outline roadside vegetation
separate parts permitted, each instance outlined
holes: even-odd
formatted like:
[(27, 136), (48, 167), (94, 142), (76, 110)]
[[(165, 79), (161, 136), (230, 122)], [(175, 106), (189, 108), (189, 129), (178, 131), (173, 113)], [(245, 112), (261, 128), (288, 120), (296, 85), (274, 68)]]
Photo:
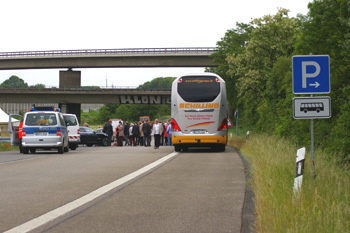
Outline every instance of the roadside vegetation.
[[(350, 55), (350, 26), (349, 22), (350, 9), (348, 0), (329, 1), (325, 0), (314, 0), (308, 4), (309, 11), (307, 15), (301, 15), (289, 18), (287, 9), (279, 9), (275, 15), (268, 15), (252, 20), (248, 23), (237, 23), (235, 28), (228, 30), (222, 40), (217, 43), (217, 52), (211, 56), (220, 66), (207, 70), (216, 73), (226, 80), (229, 101), (234, 111), (239, 113), (239, 133), (242, 137), (231, 137), (230, 143), (235, 146), (250, 163), (252, 179), (251, 183), (255, 198), (256, 217), (255, 228), (257, 232), (328, 232), (332, 233), (349, 232), (350, 226), (350, 173), (350, 122), (348, 118), (350, 111)], [(310, 121), (293, 119), (292, 99), (302, 95), (294, 95), (292, 89), (292, 56), (297, 55), (311, 55), (329, 55), (331, 60), (331, 94), (332, 117), (328, 119), (318, 119), (314, 120), (315, 144), (315, 177), (311, 175), (310, 130)], [(296, 152), (300, 147), (306, 147), (306, 159), (303, 182), (300, 197), (293, 197), (293, 184), (294, 184)], [(250, 137), (246, 140), (244, 129), (250, 131)]]
[(227, 31), (221, 41), (217, 41), (217, 52), (212, 55), (213, 60), (220, 65), (207, 70), (217, 73), (226, 80), (229, 101), (233, 110), (239, 112), (240, 125), (252, 131), (271, 134), (277, 137), (287, 137), (297, 144), (305, 143), (310, 145), (309, 127), (310, 123), (306, 120), (293, 120), (293, 113), (292, 98), (302, 95), (294, 95), (292, 89), (292, 56), (297, 55), (330, 55), (331, 91), (329, 95), (331, 99), (332, 115), (330, 119), (321, 119), (315, 121), (315, 135), (318, 139), (316, 147), (322, 146), (331, 157), (335, 156), (348, 164), (350, 160), (350, 142), (349, 138), (350, 124), (348, 117), (350, 113), (350, 25), (349, 21), (350, 9), (348, 0), (331, 1), (327, 0), (315, 0), (308, 4), (309, 11), (307, 15), (300, 15), (290, 18), (288, 9), (279, 9), (275, 15), (267, 15), (254, 19), (247, 23), (237, 23), (236, 27)]
[(255, 230), (262, 233), (283, 232), (293, 233), (308, 232), (323, 232), (327, 233), (344, 232), (349, 232), (350, 226), (350, 167), (347, 165), (340, 166), (337, 157), (330, 158), (328, 154), (321, 150), (315, 150), (315, 177), (313, 177), (311, 170), (311, 159), (310, 151), (306, 152), (303, 180), (300, 196), (293, 196), (293, 188), (295, 173), (296, 152), (299, 147), (294, 144), (289, 140), (267, 135), (251, 135), (249, 138), (232, 136), (228, 144), (235, 146), (248, 161), (250, 165), (252, 179), (248, 182), (255, 194), (255, 199), (254, 199), (256, 211)]
[(11, 143), (5, 142), (7, 143), (2, 142), (4, 143), (0, 143), (0, 151), (8, 151), (19, 150), (19, 147), (17, 146), (11, 146)]

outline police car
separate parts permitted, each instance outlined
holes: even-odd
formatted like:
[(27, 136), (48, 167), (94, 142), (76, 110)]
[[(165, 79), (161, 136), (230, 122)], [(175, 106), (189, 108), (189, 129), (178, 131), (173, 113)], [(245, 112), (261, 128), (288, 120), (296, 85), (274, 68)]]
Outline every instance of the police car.
[[(20, 137), (15, 135), (11, 137), (15, 143), (11, 144), (19, 144), (21, 153), (28, 154), (30, 150), (30, 153), (35, 153), (37, 149), (57, 149), (58, 153), (62, 154), (69, 151), (69, 145), (68, 132), (66, 124), (64, 118), (62, 114), (58, 108), (48, 107), (32, 107), (30, 111), (26, 112), (23, 118), (22, 129), (18, 129), (21, 133)], [(11, 131), (16, 132), (13, 128)]]

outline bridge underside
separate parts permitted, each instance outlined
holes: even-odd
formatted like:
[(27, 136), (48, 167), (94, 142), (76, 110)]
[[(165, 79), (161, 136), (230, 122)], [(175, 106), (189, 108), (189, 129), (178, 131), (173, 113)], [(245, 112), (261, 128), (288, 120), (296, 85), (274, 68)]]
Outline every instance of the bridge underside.
[(140, 67), (138, 68), (147, 67), (216, 67), (217, 64), (211, 62), (211, 57), (200, 55), (182, 55), (172, 56), (160, 55), (158, 56), (100, 56), (66, 57), (62, 58), (58, 57), (42, 57), (32, 58), (34, 57), (26, 58), (8, 58), (5, 60), (0, 60), (0, 70), (23, 69), (45, 69), (58, 68), (56, 69), (65, 68), (126, 68), (128, 67), (133, 68)]
[(87, 91), (77, 88), (59, 89), (61, 88), (54, 88), (52, 89), (46, 89), (42, 90), (38, 89), (3, 89), (0, 93), (0, 98), (3, 103), (58, 103), (63, 113), (72, 113), (77, 115), (79, 122), (80, 120), (81, 104), (105, 104), (109, 103), (114, 104), (170, 104), (171, 100), (170, 91), (149, 91), (127, 90), (122, 90), (114, 89), (108, 90), (104, 89)]
[(92, 103), (105, 104), (109, 103), (114, 104), (170, 104), (170, 91), (150, 91), (111, 89), (84, 90), (76, 88), (66, 89), (52, 88), (54, 89), (46, 89), (42, 90), (38, 89), (2, 89), (0, 96), (1, 101), (5, 103), (36, 103), (34, 102), (51, 103), (73, 104)]

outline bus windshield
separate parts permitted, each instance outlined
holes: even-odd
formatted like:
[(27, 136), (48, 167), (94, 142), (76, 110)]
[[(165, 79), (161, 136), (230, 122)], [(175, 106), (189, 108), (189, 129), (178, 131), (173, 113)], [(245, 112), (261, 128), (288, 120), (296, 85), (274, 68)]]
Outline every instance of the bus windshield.
[(179, 79), (178, 84), (178, 93), (184, 101), (189, 102), (212, 102), (220, 93), (220, 82), (216, 77), (212, 76), (194, 76), (186, 77), (186, 76)]

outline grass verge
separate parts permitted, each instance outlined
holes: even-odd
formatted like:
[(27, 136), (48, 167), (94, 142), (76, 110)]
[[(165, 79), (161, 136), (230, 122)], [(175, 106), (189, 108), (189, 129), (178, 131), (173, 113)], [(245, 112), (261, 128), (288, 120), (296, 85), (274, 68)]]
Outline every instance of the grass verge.
[(252, 188), (255, 194), (255, 205), (256, 211), (255, 228), (257, 232), (286, 232), (291, 233), (298, 232), (350, 232), (350, 176), (348, 167), (339, 167), (336, 161), (327, 159), (327, 155), (321, 151), (315, 151), (315, 179), (311, 173), (311, 159), (310, 151), (306, 151), (305, 166), (301, 192), (299, 197), (293, 197), (293, 186), (294, 182), (296, 153), (299, 148), (292, 144), (287, 140), (265, 135), (255, 135), (247, 139), (243, 137), (232, 137), (228, 143), (237, 148), (248, 161), (250, 163), (252, 176)]
[(0, 151), (8, 151), (19, 150), (18, 146), (11, 146), (11, 143), (6, 142), (8, 143), (2, 142), (4, 143), (0, 143)]

